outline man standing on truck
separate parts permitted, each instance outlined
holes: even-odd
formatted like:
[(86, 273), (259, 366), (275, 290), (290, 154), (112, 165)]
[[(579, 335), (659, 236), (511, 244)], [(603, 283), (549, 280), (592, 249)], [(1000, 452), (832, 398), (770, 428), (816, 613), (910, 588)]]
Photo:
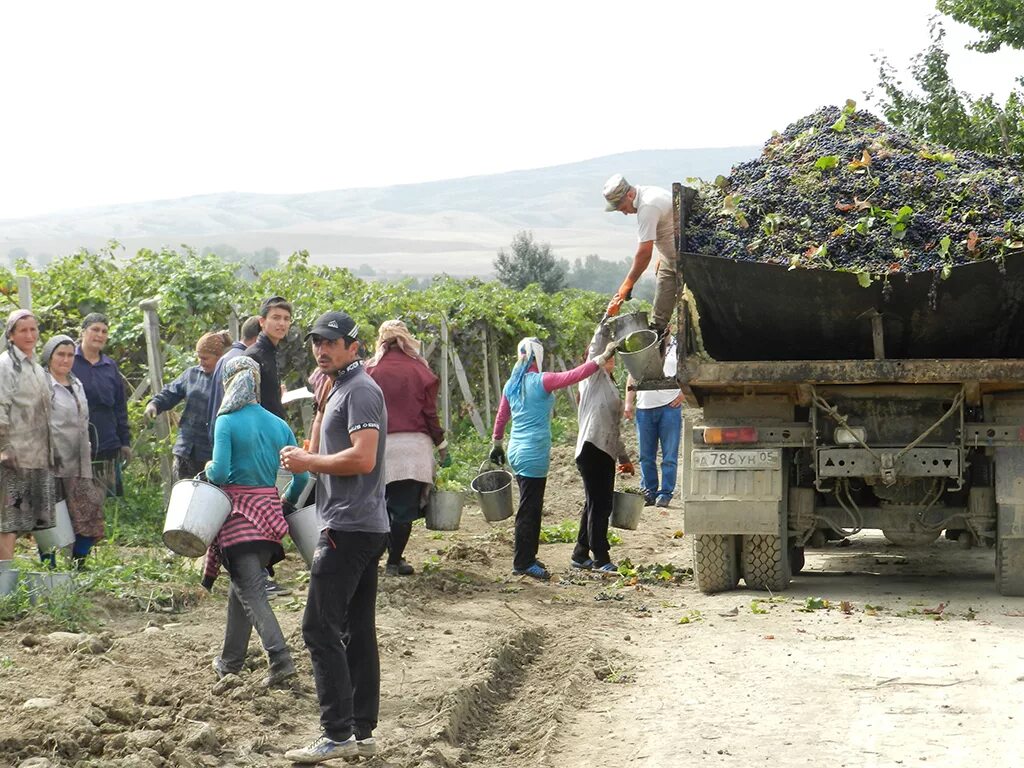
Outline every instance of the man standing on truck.
[(653, 186), (633, 186), (620, 174), (615, 174), (606, 181), (603, 189), (607, 212), (618, 211), (625, 215), (636, 214), (638, 218), (638, 245), (630, 270), (607, 308), (607, 315), (617, 315), (621, 304), (630, 297), (634, 285), (648, 267), (656, 246), (659, 256), (656, 271), (656, 285), (651, 327), (661, 335), (668, 326), (674, 310), (679, 286), (674, 233), (672, 193), (668, 190)]

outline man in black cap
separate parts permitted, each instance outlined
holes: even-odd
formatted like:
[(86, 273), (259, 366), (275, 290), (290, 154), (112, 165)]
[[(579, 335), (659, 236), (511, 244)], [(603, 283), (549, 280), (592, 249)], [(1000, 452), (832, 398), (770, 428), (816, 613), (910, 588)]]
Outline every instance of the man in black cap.
[(287, 421), (282, 401), (280, 378), (277, 359), (277, 347), (287, 335), (292, 322), (292, 306), (284, 297), (274, 296), (264, 300), (260, 306), (259, 319), (261, 331), (255, 343), (242, 353), (258, 361), (260, 368), (260, 404), (267, 410)]
[(335, 381), (315, 423), (319, 428), (312, 438), (316, 453), (290, 446), (281, 450), (282, 467), (293, 472), (311, 471), (318, 474), (317, 511), (324, 526), (311, 565), (307, 604), (303, 620), (303, 638), (310, 652), (321, 713), (322, 734), (308, 746), (287, 751), (286, 758), (298, 763), (316, 763), (331, 759), (373, 755), (377, 751), (373, 733), (379, 713), (380, 667), (375, 625), (378, 562), (385, 549), (390, 525), (385, 503), (384, 460), (387, 414), (382, 391), (362, 367), (357, 323), (341, 311), (321, 314), (307, 336), (319, 369)]

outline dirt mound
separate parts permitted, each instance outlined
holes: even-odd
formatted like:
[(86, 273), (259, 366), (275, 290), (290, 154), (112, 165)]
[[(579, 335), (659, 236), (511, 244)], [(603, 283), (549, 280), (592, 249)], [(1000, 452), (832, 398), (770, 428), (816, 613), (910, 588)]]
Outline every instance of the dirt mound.
[(687, 231), (688, 251), (798, 267), (848, 270), (875, 276), (896, 272), (937, 271), (946, 275), (952, 266), (1024, 250), (1024, 190), (1019, 159), (985, 155), (928, 144), (912, 139), (866, 111), (857, 111), (850, 101), (845, 108), (826, 107), (799, 120), (766, 142), (761, 157), (735, 167), (731, 175), (700, 186)]

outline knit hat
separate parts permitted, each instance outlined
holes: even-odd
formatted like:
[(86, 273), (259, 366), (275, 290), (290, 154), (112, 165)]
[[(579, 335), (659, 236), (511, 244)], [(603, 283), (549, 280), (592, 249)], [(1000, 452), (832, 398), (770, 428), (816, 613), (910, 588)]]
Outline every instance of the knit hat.
[(70, 336), (63, 334), (59, 334), (50, 338), (43, 347), (40, 360), (41, 364), (44, 368), (48, 367), (51, 358), (55, 350), (60, 346), (66, 344), (74, 346), (75, 342)]

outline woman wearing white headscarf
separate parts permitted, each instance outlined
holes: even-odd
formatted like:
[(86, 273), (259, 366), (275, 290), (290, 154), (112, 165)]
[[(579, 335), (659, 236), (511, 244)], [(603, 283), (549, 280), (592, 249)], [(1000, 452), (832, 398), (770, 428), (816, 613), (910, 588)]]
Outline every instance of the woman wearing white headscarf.
[(513, 573), (543, 580), (550, 578), (549, 572), (537, 558), (543, 501), (550, 460), (551, 430), (555, 391), (588, 378), (614, 353), (618, 343), (609, 342), (603, 352), (572, 370), (562, 373), (542, 372), (543, 346), (537, 338), (529, 337), (521, 340), (517, 347), (518, 359), (504, 388), (493, 430), (493, 446), (488, 458), (498, 465), (506, 461), (503, 439), (506, 425), (511, 417), (512, 428), (507, 457), (519, 487), (520, 501), (516, 516)]
[[(203, 585), (211, 589), (222, 561), (231, 576), (223, 651), (212, 663), (218, 677), (239, 672), (243, 667), (251, 631), (254, 626), (269, 657), (269, 671), (263, 685), (273, 686), (295, 675), (295, 666), (266, 592), (264, 570), (283, 559), (284, 553), (280, 543), (288, 529), (283, 515), (282, 502), (275, 488), (280, 448), (297, 445), (294, 435), (285, 422), (259, 405), (260, 367), (251, 357), (239, 356), (227, 361), (222, 369), (225, 392), (215, 423), (213, 459), (205, 467), (208, 480), (221, 486), (232, 502), (232, 511), (207, 553)], [(295, 474), (285, 493), (285, 500), (293, 506), (310, 476), (304, 472)]]
[(95, 542), (104, 536), (103, 499), (105, 490), (93, 481), (88, 404), (83, 385), (72, 372), (75, 352), (75, 341), (69, 336), (61, 334), (50, 338), (43, 348), (40, 361), (47, 373), (50, 386), (50, 420), (58, 498), (63, 498), (67, 505), (75, 536), (72, 554), (77, 567), (81, 567)]
[(388, 415), (387, 436), (384, 467), (386, 488), (385, 493), (391, 528), (385, 573), (389, 575), (412, 575), (414, 567), (402, 558), (414, 520), (422, 516), (435, 476), (434, 449), (436, 445), (442, 464), (447, 460), (447, 446), (437, 413), (436, 405), (439, 381), (420, 353), (420, 345), (401, 320), (388, 320), (379, 327), (375, 356), (366, 364), (366, 371), (382, 390)]
[(0, 356), (0, 561), (10, 561), (13, 557), (15, 539), (19, 533), (52, 527), (54, 523), (54, 485), (49, 418), (49, 387), (45, 373), (33, 356), (39, 336), (37, 320), (30, 310), (20, 309), (10, 313), (4, 330), (8, 347)]

